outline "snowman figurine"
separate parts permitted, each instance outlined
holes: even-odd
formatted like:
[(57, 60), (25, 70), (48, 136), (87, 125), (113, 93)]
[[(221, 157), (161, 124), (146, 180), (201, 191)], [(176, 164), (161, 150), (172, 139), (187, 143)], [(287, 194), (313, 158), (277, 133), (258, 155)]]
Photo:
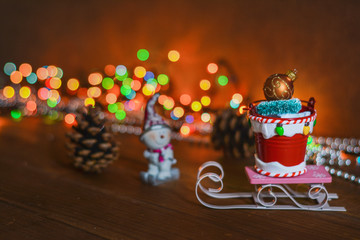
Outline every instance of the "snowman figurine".
[(144, 151), (144, 157), (148, 159), (149, 164), (149, 168), (147, 172), (141, 172), (140, 176), (143, 182), (152, 185), (158, 185), (165, 182), (179, 178), (179, 170), (176, 168), (172, 168), (172, 165), (176, 163), (173, 152), (173, 148), (170, 143), (171, 137), (171, 130), (162, 117), (155, 112), (154, 106), (160, 94), (156, 93), (148, 102), (145, 111), (143, 132), (140, 137), (140, 140), (147, 146), (147, 150)]

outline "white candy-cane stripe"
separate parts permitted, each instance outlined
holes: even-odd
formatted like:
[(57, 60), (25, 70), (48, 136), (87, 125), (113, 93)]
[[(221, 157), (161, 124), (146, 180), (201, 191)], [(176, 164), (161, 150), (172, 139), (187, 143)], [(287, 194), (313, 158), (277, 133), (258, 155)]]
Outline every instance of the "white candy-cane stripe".
[(293, 172), (289, 173), (275, 173), (267, 172), (259, 168), (255, 165), (254, 167), (255, 169), (259, 174), (271, 177), (285, 178), (286, 177), (293, 177), (301, 175), (307, 172), (307, 171), (306, 167), (304, 170), (300, 171)]
[(315, 114), (314, 115), (309, 117), (296, 120), (278, 119), (267, 117), (260, 117), (252, 115), (249, 115), (249, 118), (252, 120), (262, 123), (277, 123), (287, 125), (291, 124), (304, 123), (311, 122), (315, 120), (317, 115), (315, 110)]

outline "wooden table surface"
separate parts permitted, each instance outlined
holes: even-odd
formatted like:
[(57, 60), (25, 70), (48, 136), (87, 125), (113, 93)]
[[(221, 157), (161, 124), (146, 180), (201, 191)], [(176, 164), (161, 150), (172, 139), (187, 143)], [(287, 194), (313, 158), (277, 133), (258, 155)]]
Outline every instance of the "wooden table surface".
[(67, 130), (62, 124), (46, 125), (39, 119), (25, 119), (18, 123), (0, 118), (0, 239), (85, 239), (89, 240), (96, 239), (360, 239), (360, 186), (335, 177), (332, 183), (326, 185), (329, 192), (336, 192), (341, 198), (330, 202), (334, 206), (345, 206), (348, 212), (328, 212), (256, 210), (214, 210), (203, 207), (196, 198), (194, 192), (197, 170), (203, 162), (211, 160), (219, 162), (224, 165), (226, 192), (252, 191), (253, 187), (247, 181), (243, 166), (250, 164), (249, 160), (240, 161), (224, 159), (221, 152), (217, 152), (209, 148), (190, 143), (173, 141), (174, 149), (181, 175), (180, 180), (155, 187), (142, 184), (139, 178), (139, 172), (147, 169), (147, 161), (141, 156), (145, 147), (139, 141), (138, 137), (130, 135), (117, 135), (121, 148), (120, 158), (103, 173), (99, 175), (83, 174), (72, 167), (71, 162), (66, 153), (64, 135)]

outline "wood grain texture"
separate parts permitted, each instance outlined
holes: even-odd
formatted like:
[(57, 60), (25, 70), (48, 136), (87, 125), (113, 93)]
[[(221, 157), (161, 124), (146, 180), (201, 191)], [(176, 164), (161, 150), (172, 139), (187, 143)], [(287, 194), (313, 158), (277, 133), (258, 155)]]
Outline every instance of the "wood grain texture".
[(333, 184), (326, 184), (329, 192), (337, 192), (341, 199), (335, 200), (330, 204), (347, 207), (347, 212), (266, 211), (260, 210), (213, 210), (203, 207), (197, 200), (194, 193), (197, 169), (203, 162), (211, 160), (218, 161), (224, 166), (226, 191), (251, 191), (252, 187), (247, 181), (244, 171), (245, 164), (251, 164), (251, 160), (237, 161), (223, 158), (221, 153), (208, 148), (184, 142), (173, 142), (175, 153), (181, 173), (181, 180), (154, 187), (140, 183), (139, 172), (147, 168), (146, 160), (141, 156), (145, 147), (141, 144), (136, 136), (118, 135), (117, 139), (121, 144), (120, 158), (101, 175), (85, 174), (73, 168), (65, 150), (65, 128), (60, 124), (49, 126), (36, 119), (26, 119), (19, 123), (14, 123), (3, 119), (0, 131), (0, 239), (286, 239), (296, 239), (300, 236), (304, 239), (359, 239), (360, 209), (358, 202), (360, 194), (360, 187), (340, 179), (333, 179)]

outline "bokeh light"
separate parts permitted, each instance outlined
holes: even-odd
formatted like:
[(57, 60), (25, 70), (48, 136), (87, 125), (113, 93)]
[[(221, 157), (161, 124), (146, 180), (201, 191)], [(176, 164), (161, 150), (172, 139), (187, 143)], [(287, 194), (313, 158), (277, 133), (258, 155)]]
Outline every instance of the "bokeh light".
[(185, 117), (185, 121), (190, 124), (194, 122), (194, 117), (192, 115), (188, 115)]
[(95, 104), (95, 100), (92, 98), (86, 98), (84, 101), (84, 105), (87, 106), (93, 106), (94, 108)]
[(175, 107), (173, 111), (174, 116), (177, 118), (181, 118), (184, 114), (184, 109), (181, 107)]
[(44, 80), (49, 76), (48, 71), (46, 68), (42, 67), (40, 68), (38, 68), (36, 72), (37, 76), (39, 80)]
[(27, 63), (24, 63), (19, 66), (19, 70), (22, 74), (25, 77), (29, 76), (31, 74), (32, 70), (32, 69), (31, 65)]
[(118, 105), (115, 103), (111, 103), (113, 104), (109, 104), (108, 107), (108, 111), (111, 113), (115, 113), (118, 109)]
[(108, 90), (112, 88), (113, 88), (114, 84), (114, 82), (112, 78), (106, 77), (102, 80), (102, 84), (103, 88)]
[(201, 99), (201, 104), (204, 106), (209, 106), (211, 102), (211, 98), (208, 96), (203, 96)]
[(59, 67), (57, 67), (57, 72), (55, 76), (56, 77), (61, 79), (63, 76), (63, 70)]
[(52, 77), (49, 82), (50, 87), (53, 89), (59, 89), (61, 87), (62, 83), (61, 79), (60, 79), (56, 77)]
[(126, 112), (123, 110), (117, 110), (115, 114), (115, 116), (117, 119), (121, 121), (121, 120), (125, 119), (126, 115)]
[(42, 89), (41, 87), (38, 91), (38, 95), (39, 99), (43, 100), (47, 100), (49, 97), (50, 93), (49, 89), (48, 89), (44, 87)]
[(26, 77), (27, 82), (30, 84), (35, 84), (37, 81), (37, 75), (34, 73), (30, 73), (30, 75)]
[(26, 103), (26, 107), (28, 111), (33, 112), (36, 110), (37, 106), (36, 102), (31, 100)]
[(87, 96), (90, 98), (96, 98), (100, 97), (101, 93), (101, 89), (98, 87), (90, 87), (87, 92)]
[(165, 100), (163, 105), (164, 109), (169, 110), (171, 110), (175, 105), (174, 99), (170, 97), (166, 97), (168, 98)]
[(201, 120), (206, 123), (207, 121), (208, 123), (211, 119), (211, 117), (209, 113), (202, 113), (201, 116)]
[(182, 125), (180, 129), (180, 133), (184, 136), (188, 136), (190, 133), (190, 127), (188, 125), (184, 124), (185, 125)]
[(210, 81), (208, 80), (204, 79), (200, 81), (200, 88), (205, 91), (210, 89), (211, 85)]
[(232, 97), (233, 102), (237, 104), (240, 104), (243, 100), (243, 96), (241, 94), (237, 93), (235, 93)]
[(162, 85), (166, 85), (169, 81), (169, 77), (165, 74), (159, 74), (157, 79), (159, 84)]
[(239, 108), (239, 113), (241, 114), (245, 113), (246, 106), (244, 105)]
[(73, 125), (75, 122), (76, 117), (75, 116), (73, 113), (69, 113), (65, 115), (64, 119), (65, 123), (69, 125)]
[(108, 93), (106, 96), (106, 102), (109, 104), (114, 104), (117, 100), (117, 96), (113, 93)]
[(149, 54), (148, 50), (144, 49), (139, 49), (137, 53), (137, 56), (140, 61), (145, 61), (149, 58)]
[(51, 65), (47, 67), (48, 75), (50, 77), (55, 77), (57, 74), (58, 70), (56, 66)]
[(130, 86), (128, 85), (122, 85), (120, 89), (122, 95), (126, 96), (131, 93), (131, 89), (132, 90)]
[(79, 87), (80, 83), (78, 82), (80, 81), (74, 78), (72, 78), (68, 80), (67, 84), (67, 88), (72, 91), (76, 91)]
[(218, 65), (215, 63), (209, 63), (207, 67), (207, 71), (211, 74), (213, 74), (217, 72), (218, 70)]
[(104, 71), (107, 76), (114, 76), (116, 72), (116, 69), (114, 65), (109, 64), (105, 66)]
[(139, 78), (143, 78), (146, 74), (146, 70), (145, 68), (141, 66), (137, 66), (134, 70), (134, 72), (135, 76)]
[(116, 68), (116, 74), (119, 76), (125, 76), (127, 72), (127, 68), (123, 65), (118, 65)]
[(100, 84), (102, 81), (102, 76), (101, 74), (96, 72), (97, 73), (91, 73), (88, 77), (88, 81), (90, 84), (95, 86), (96, 85)]
[(142, 89), (143, 94), (147, 96), (149, 96), (155, 93), (155, 88), (154, 86), (149, 84), (145, 84)]
[(185, 105), (185, 106), (190, 104), (192, 99), (191, 99), (190, 95), (186, 94), (182, 94), (180, 97), (180, 103), (184, 105)]
[(115, 84), (113, 88), (109, 90), (108, 89), (108, 93), (112, 93), (116, 95), (118, 97), (120, 94), (120, 86), (116, 84)]
[(23, 77), (20, 71), (13, 71), (10, 76), (11, 83), (12, 81), (14, 84), (18, 84), (22, 81)]
[(57, 101), (53, 99), (49, 99), (51, 98), (47, 99), (47, 105), (52, 108), (53, 108), (57, 105)]
[(16, 66), (15, 64), (11, 62), (7, 62), (4, 66), (4, 73), (9, 76), (10, 76), (12, 72), (16, 71)]
[(144, 77), (144, 80), (147, 81), (155, 78), (155, 76), (153, 72), (149, 71), (147, 71)]
[(26, 86), (24, 86), (20, 88), (19, 93), (20, 97), (24, 99), (26, 99), (30, 96), (31, 92), (30, 88)]
[(171, 50), (170, 52), (169, 50), (168, 57), (171, 62), (176, 62), (178, 61), (180, 57), (180, 53), (179, 52), (175, 50)]
[(15, 95), (15, 91), (14, 88), (10, 86), (5, 86), (7, 87), (4, 87), (3, 91), (3, 95), (7, 98), (11, 98)]
[(135, 91), (139, 91), (137, 90), (141, 89), (141, 82), (138, 80), (133, 80), (131, 83), (131, 88)]
[(11, 117), (15, 119), (19, 119), (21, 116), (22, 115), (20, 110), (16, 109), (15, 109), (11, 111)]
[(224, 86), (228, 84), (228, 78), (226, 76), (222, 75), (218, 77), (218, 81), (219, 85)]
[(192, 101), (191, 108), (192, 110), (196, 112), (200, 111), (202, 107), (201, 103), (198, 101), (194, 101), (193, 103)]
[(164, 105), (164, 103), (167, 98), (167, 96), (165, 95), (160, 95), (158, 99), (159, 104)]
[(230, 102), (230, 107), (234, 109), (238, 108), (239, 107), (239, 103), (235, 102), (233, 98)]

